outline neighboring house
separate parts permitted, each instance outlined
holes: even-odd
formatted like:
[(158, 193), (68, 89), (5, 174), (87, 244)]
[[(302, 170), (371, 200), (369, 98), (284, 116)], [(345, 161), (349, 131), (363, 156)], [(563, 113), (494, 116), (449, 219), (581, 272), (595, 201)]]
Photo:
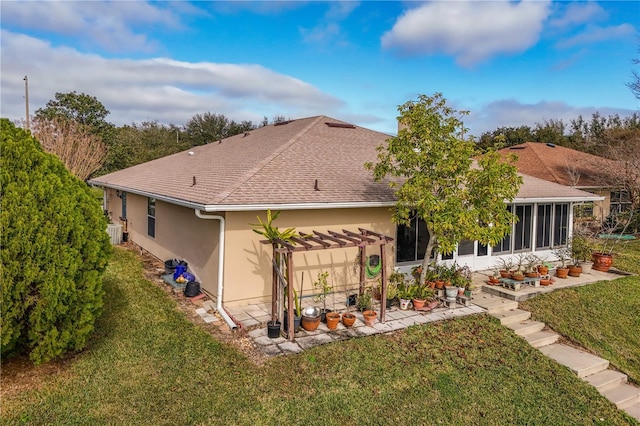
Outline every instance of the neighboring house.
[[(261, 243), (262, 237), (252, 231), (257, 216), (265, 218), (267, 209), (283, 211), (275, 223), (279, 228), (295, 227), (301, 233), (366, 229), (396, 238), (386, 249), (387, 264), (407, 270), (421, 261), (425, 246), (425, 227), (417, 220), (410, 226), (395, 226), (391, 220), (391, 210), (395, 202), (393, 191), (386, 182), (376, 183), (363, 163), (377, 160), (377, 149), (390, 136), (323, 116), (315, 116), (271, 125), (93, 179), (90, 183), (105, 188), (105, 208), (112, 220), (125, 222), (131, 240), (160, 259), (183, 258), (199, 279), (205, 292), (216, 299), (218, 304), (241, 305), (271, 300), (272, 248)], [(573, 204), (597, 200), (601, 197), (572, 188), (524, 175), (524, 183), (515, 201), (509, 206), (520, 219), (510, 236), (496, 247), (486, 247), (474, 242), (463, 242), (452, 258), (477, 270), (493, 266), (497, 256), (533, 251), (549, 254), (552, 247), (564, 244), (570, 232)], [(294, 253), (296, 287), (309, 294), (319, 271), (328, 271), (335, 292), (358, 286), (359, 277), (354, 265), (358, 252), (357, 248)]]
[(628, 194), (611, 183), (611, 177), (606, 173), (613, 168), (622, 167), (618, 162), (583, 152), (552, 144), (528, 142), (499, 150), (502, 154), (511, 153), (518, 155), (517, 167), (519, 172), (525, 174), (549, 181), (583, 190), (602, 196), (604, 200), (585, 204), (581, 210), (580, 214), (587, 217), (592, 216), (599, 220), (606, 218), (610, 212), (618, 212), (626, 210), (630, 204)]

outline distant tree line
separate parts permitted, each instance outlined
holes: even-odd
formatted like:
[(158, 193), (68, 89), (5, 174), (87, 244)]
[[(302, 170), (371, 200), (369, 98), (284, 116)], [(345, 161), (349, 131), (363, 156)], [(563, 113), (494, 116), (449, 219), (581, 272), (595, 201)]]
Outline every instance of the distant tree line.
[[(55, 99), (49, 101), (46, 106), (37, 110), (32, 120), (31, 131), (39, 141), (46, 141), (43, 147), (46, 151), (57, 155), (76, 176), (84, 180), (92, 176), (102, 175), (182, 151), (194, 146), (202, 145), (261, 127), (272, 123), (287, 120), (283, 115), (276, 116), (270, 121), (266, 116), (259, 124), (248, 121), (237, 122), (223, 115), (209, 112), (194, 115), (184, 126), (160, 124), (156, 121), (147, 121), (118, 127), (107, 121), (107, 117), (110, 113), (97, 98), (83, 93), (55, 93)], [(77, 167), (78, 163), (85, 166), (81, 170)]]
[(637, 144), (640, 139), (640, 116), (637, 112), (630, 116), (621, 118), (618, 114), (603, 116), (596, 112), (588, 120), (581, 116), (571, 120), (568, 125), (561, 120), (548, 119), (541, 123), (536, 123), (533, 128), (529, 126), (509, 127), (501, 127), (495, 130), (483, 133), (477, 141), (478, 147), (482, 150), (486, 150), (490, 147), (507, 147), (529, 142), (549, 143), (604, 157), (610, 157), (611, 149), (627, 143)]

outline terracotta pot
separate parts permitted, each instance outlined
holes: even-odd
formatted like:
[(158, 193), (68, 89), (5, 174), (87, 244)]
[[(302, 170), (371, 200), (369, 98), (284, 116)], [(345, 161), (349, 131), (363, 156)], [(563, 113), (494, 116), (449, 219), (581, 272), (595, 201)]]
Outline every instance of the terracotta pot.
[(370, 327), (373, 326), (376, 320), (377, 315), (376, 311), (368, 310), (363, 312), (363, 317), (365, 325)]
[(444, 281), (442, 280), (436, 280), (435, 283), (435, 288), (440, 289), (442, 289), (444, 286)]
[(412, 301), (414, 310), (415, 309), (419, 309), (423, 308), (426, 302), (426, 300), (424, 299), (413, 299)]
[(429, 281), (427, 284), (429, 288), (434, 289), (436, 286), (436, 282), (434, 281)]
[(506, 270), (501, 270), (499, 271), (502, 278), (510, 278), (512, 277), (512, 273)]
[(540, 285), (543, 286), (549, 286), (551, 284), (551, 280), (549, 279), (541, 279), (540, 281)]
[(373, 298), (378, 301), (381, 300), (381, 294), (380, 289), (376, 287), (376, 288), (373, 289)]
[(317, 330), (318, 326), (319, 326), (321, 317), (320, 318), (320, 315), (313, 317), (302, 316), (301, 323), (302, 328), (306, 330), (307, 331), (313, 331)]
[(542, 275), (547, 275), (549, 272), (549, 268), (547, 266), (543, 266), (541, 265), (539, 266), (538, 267), (538, 272)]
[(569, 268), (565, 267), (566, 268), (557, 268), (556, 271), (556, 276), (559, 278), (567, 279), (569, 272)]
[(489, 278), (489, 284), (491, 285), (495, 285), (500, 283), (499, 279), (496, 277), (492, 277), (494, 276), (490, 277)]
[(579, 277), (582, 272), (582, 268), (579, 266), (575, 266), (575, 265), (569, 267), (569, 271), (568, 275), (574, 277)]
[(593, 265), (592, 269), (603, 272), (608, 272), (609, 268), (611, 267), (613, 262), (613, 258), (611, 254), (599, 253), (593, 253), (592, 256)]
[(340, 321), (341, 315), (338, 313), (334, 312), (330, 312), (326, 314), (326, 323), (329, 330), (334, 330), (337, 328), (338, 324)]
[(342, 315), (342, 321), (344, 325), (344, 326), (348, 328), (353, 326), (357, 317), (354, 314), (350, 313), (345, 313), (343, 314)]
[(538, 277), (538, 272), (527, 272), (526, 271), (525, 276), (529, 278), (533, 278)]
[(525, 277), (524, 274), (514, 274), (513, 276), (512, 274), (512, 279), (518, 281), (524, 281)]

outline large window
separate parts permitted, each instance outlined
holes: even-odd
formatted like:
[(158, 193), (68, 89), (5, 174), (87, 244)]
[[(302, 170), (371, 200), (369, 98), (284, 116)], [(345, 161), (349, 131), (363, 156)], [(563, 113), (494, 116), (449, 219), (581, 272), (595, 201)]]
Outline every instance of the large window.
[(537, 208), (536, 242), (536, 248), (552, 248), (552, 232), (553, 204), (539, 204)]
[(515, 213), (518, 218), (517, 222), (514, 225), (514, 251), (523, 251), (530, 250), (532, 246), (532, 223), (533, 217), (532, 213), (533, 205), (515, 205)]
[(396, 262), (413, 262), (423, 260), (428, 241), (428, 233), (425, 222), (414, 214), (409, 226), (405, 225), (397, 225)]
[(566, 244), (568, 236), (569, 226), (569, 204), (555, 204), (554, 221), (554, 233), (553, 246), (561, 246)]
[(156, 218), (156, 202), (155, 198), (148, 198), (148, 212), (147, 216), (148, 220), (148, 236), (155, 238), (155, 232), (156, 230), (155, 226)]

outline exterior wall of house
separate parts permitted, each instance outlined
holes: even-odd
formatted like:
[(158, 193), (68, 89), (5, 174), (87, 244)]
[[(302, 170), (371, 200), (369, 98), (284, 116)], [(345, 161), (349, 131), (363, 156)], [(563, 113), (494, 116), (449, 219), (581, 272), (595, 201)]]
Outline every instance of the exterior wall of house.
[[(161, 260), (176, 258), (186, 260), (189, 264), (189, 269), (195, 274), (204, 290), (214, 297), (217, 292), (217, 267), (219, 224), (219, 220), (204, 220), (195, 216), (194, 210), (160, 201), (156, 201), (155, 239), (148, 235), (147, 197), (137, 195), (129, 193), (126, 197), (127, 209), (127, 229), (129, 233), (129, 239)], [(115, 223), (124, 223), (119, 219), (121, 212), (121, 200), (113, 190), (107, 190), (107, 206), (111, 219)]]
[[(224, 283), (224, 304), (230, 306), (270, 301), (272, 281), (272, 246), (260, 243), (265, 238), (253, 232), (251, 224), (257, 223), (257, 215), (264, 221), (266, 217), (266, 211), (252, 212), (227, 212)], [(273, 224), (282, 230), (291, 227), (304, 234), (311, 234), (314, 230), (325, 233), (329, 230), (340, 232), (344, 229), (357, 232), (359, 227), (364, 228), (391, 236), (395, 236), (395, 227), (392, 223), (389, 208), (370, 208), (368, 209), (344, 209), (283, 211)], [(314, 293), (312, 284), (317, 278), (318, 272), (328, 271), (335, 291), (343, 291), (359, 286), (359, 271), (353, 266), (358, 252), (357, 248), (340, 249), (319, 250), (293, 253), (293, 260), (295, 275), (295, 288), (299, 290), (303, 283), (303, 295), (308, 296)], [(391, 272), (395, 257), (395, 244), (391, 243), (386, 245), (386, 264)], [(366, 255), (380, 254), (379, 246), (369, 246)]]

